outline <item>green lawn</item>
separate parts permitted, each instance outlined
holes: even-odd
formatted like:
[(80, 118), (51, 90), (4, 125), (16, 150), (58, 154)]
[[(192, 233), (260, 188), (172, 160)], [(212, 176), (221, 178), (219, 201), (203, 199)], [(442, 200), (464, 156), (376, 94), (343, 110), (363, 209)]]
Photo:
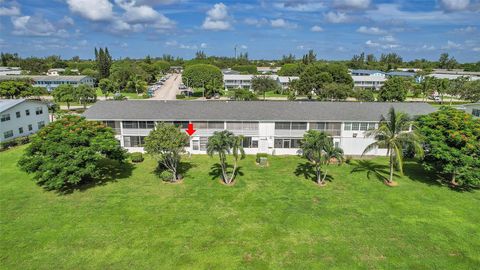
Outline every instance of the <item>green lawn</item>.
[(266, 168), (256, 167), (253, 155), (241, 162), (241, 174), (235, 186), (226, 187), (209, 174), (216, 160), (205, 156), (195, 156), (187, 161), (191, 165), (182, 184), (162, 184), (153, 172), (156, 163), (148, 157), (144, 162), (116, 173), (116, 179), (103, 184), (87, 188), (65, 195), (44, 191), (33, 183), (30, 176), (18, 170), (16, 163), (24, 147), (0, 153), (0, 269), (294, 269), (478, 269), (480, 262), (480, 196), (478, 192), (458, 192), (437, 184), (413, 162), (406, 162), (406, 176), (396, 179), (400, 185), (395, 188), (387, 187), (376, 178), (375, 172), (386, 174), (385, 158), (372, 161), (355, 161), (350, 165), (330, 168), (332, 179), (326, 187), (321, 188), (303, 177), (304, 161), (297, 157), (269, 157), (270, 166)]

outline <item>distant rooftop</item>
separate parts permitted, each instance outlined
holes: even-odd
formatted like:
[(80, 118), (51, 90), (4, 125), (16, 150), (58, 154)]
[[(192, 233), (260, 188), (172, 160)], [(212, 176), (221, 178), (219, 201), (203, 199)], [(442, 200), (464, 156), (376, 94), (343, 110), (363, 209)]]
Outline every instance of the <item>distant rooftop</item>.
[(5, 111), (25, 101), (25, 99), (0, 99), (0, 113)]
[(73, 81), (77, 82), (81, 80), (86, 78), (90, 78), (91, 77), (82, 75), (56, 76), (35, 75), (34, 75), (0, 75), (0, 81), (11, 80), (22, 79), (29, 78), (35, 81)]

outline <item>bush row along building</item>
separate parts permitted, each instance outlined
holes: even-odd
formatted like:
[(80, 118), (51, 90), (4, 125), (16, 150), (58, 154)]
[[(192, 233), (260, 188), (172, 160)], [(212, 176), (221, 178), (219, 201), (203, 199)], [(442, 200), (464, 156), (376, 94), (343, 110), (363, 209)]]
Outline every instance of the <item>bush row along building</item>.
[[(247, 154), (265, 153), (280, 155), (294, 155), (298, 153), (300, 141), (307, 130), (313, 129), (327, 132), (332, 136), (335, 144), (343, 149), (346, 155), (361, 155), (367, 146), (375, 140), (364, 135), (367, 130), (377, 128), (381, 115), (385, 115), (392, 106), (398, 111), (406, 112), (413, 116), (417, 116), (434, 112), (434, 107), (424, 103), (395, 103), (325, 102), (273, 101), (171, 101), (133, 100), (131, 101), (102, 101), (98, 102), (85, 112), (84, 116), (88, 119), (102, 121), (115, 130), (116, 136), (122, 146), (132, 152), (143, 151), (144, 139), (158, 122), (167, 122), (177, 125), (183, 129), (187, 128), (189, 123), (193, 123), (196, 131), (190, 138), (190, 143), (186, 150), (193, 154), (205, 154), (208, 138), (216, 131), (229, 130), (236, 134), (245, 136), (244, 145)], [(367, 155), (386, 155), (386, 149), (375, 149)]]
[(18, 99), (6, 99), (4, 100), (0, 99), (0, 142), (13, 139), (19, 137), (26, 136), (34, 133), (49, 123), (49, 119), (48, 108), (46, 104), (42, 102), (34, 100)]

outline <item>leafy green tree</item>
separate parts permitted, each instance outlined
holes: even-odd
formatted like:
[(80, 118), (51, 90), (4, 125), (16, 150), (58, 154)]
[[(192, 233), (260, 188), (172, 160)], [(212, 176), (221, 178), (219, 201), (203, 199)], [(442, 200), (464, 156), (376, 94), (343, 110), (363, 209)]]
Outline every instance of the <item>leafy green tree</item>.
[[(128, 89), (127, 85), (132, 77), (137, 77), (142, 80), (147, 81), (150, 75), (144, 71), (137, 63), (133, 61), (128, 59), (123, 59), (125, 60), (116, 61), (112, 64), (111, 69), (111, 74), (109, 79), (116, 83), (120, 89), (125, 90), (123, 89)], [(133, 91), (133, 88), (129, 90)]]
[[(207, 154), (211, 156), (218, 154), (222, 173), (222, 179), (225, 184), (230, 184), (233, 182), (237, 172), (238, 164), (238, 159), (245, 159), (245, 153), (243, 147), (243, 136), (236, 136), (231, 132), (227, 130), (222, 131), (218, 131), (214, 132), (213, 136), (209, 137), (207, 144)], [(227, 156), (232, 153), (233, 159), (233, 168), (229, 176), (227, 169)]]
[(324, 100), (333, 101), (346, 100), (349, 96), (353, 95), (352, 89), (350, 85), (334, 83), (326, 83), (328, 84), (324, 84), (322, 88), (321, 87), (317, 93), (317, 98), (320, 100), (326, 101)]
[(423, 96), (422, 101), (425, 101), (426, 97), (432, 93), (433, 86), (435, 78), (433, 77), (424, 77), (420, 84), (421, 91), (422, 95)]
[(463, 90), (460, 95), (463, 99), (468, 100), (472, 102), (480, 102), (480, 80), (476, 80), (474, 81), (469, 81), (464, 84), (463, 89)]
[(378, 97), (379, 101), (397, 101), (402, 102), (406, 99), (408, 91), (407, 84), (407, 83), (405, 79), (400, 77), (391, 77), (386, 81), (384, 85), (380, 88)]
[(247, 89), (239, 88), (241, 89), (235, 89), (228, 92), (231, 93), (231, 99), (235, 100), (246, 101), (257, 100), (257, 96), (254, 93)]
[(302, 57), (302, 63), (306, 65), (314, 63), (317, 59), (316, 58), (316, 54), (313, 50), (309, 50), (309, 52)]
[(47, 104), (49, 113), (50, 113), (50, 122), (53, 122), (55, 114), (59, 112), (60, 110), (60, 106), (56, 103), (52, 102)]
[(165, 74), (169, 71), (170, 67), (171, 66), (169, 62), (165, 61), (156, 61), (154, 64), (159, 72)]
[(0, 84), (0, 97), (4, 97), (9, 99), (14, 98), (27, 97), (42, 94), (41, 89), (34, 89), (34, 88), (29, 82), (20, 80), (10, 80), (6, 81), (1, 81)]
[(287, 63), (289, 64), (284, 64), (278, 72), (278, 75), (283, 76), (300, 76), (300, 75), (303, 71), (305, 67), (303, 64), (299, 63)]
[(458, 97), (459, 96), (464, 92), (465, 84), (468, 82), (469, 78), (465, 76), (462, 76), (451, 80), (447, 86), (446, 92), (450, 97), (450, 105), (452, 105), (453, 99), (454, 97)]
[(308, 130), (304, 135), (300, 143), (300, 148), (302, 151), (302, 156), (306, 158), (314, 166), (316, 175), (316, 180), (317, 184), (322, 186), (326, 184), (325, 179), (326, 181), (327, 170), (322, 178), (321, 166), (330, 164), (331, 160), (335, 158), (339, 162), (343, 162), (343, 151), (340, 147), (335, 147), (333, 143), (333, 139), (326, 133), (315, 130)]
[(87, 76), (94, 78), (97, 78), (99, 76), (98, 73), (98, 72), (91, 68), (84, 68), (86, 69), (82, 70), (81, 74)]
[(139, 95), (139, 93), (144, 93), (147, 89), (148, 85), (147, 84), (143, 79), (138, 76), (135, 76), (135, 75), (131, 77), (127, 84), (127, 89), (129, 90), (133, 88), (137, 95)]
[(108, 95), (116, 92), (118, 88), (115, 82), (112, 81), (108, 79), (105, 78), (100, 80), (98, 86), (105, 97), (106, 100), (108, 96)]
[(63, 102), (67, 103), (67, 108), (70, 109), (70, 103), (74, 102), (78, 100), (75, 92), (75, 88), (71, 85), (67, 84), (61, 84), (53, 90), (52, 94), (56, 102)]
[(75, 92), (74, 90), (76, 100), (78, 100), (83, 106), (85, 110), (86, 108), (86, 104), (89, 103), (95, 102), (97, 97), (95, 89), (89, 85), (83, 84), (81, 84), (76, 87)]
[(190, 87), (205, 87), (205, 85), (214, 81), (221, 82), (223, 81), (223, 75), (221, 71), (218, 67), (212, 65), (206, 64), (197, 64), (191, 65), (186, 67), (182, 75), (182, 80), (184, 84)]
[(362, 155), (364, 155), (373, 150), (380, 148), (387, 149), (387, 155), (389, 158), (390, 176), (386, 182), (390, 185), (394, 184), (393, 180), (394, 166), (403, 174), (403, 161), (404, 149), (409, 146), (417, 156), (423, 156), (423, 149), (421, 145), (421, 137), (415, 129), (410, 130), (410, 128), (413, 124), (408, 115), (402, 112), (396, 112), (394, 108), (390, 108), (386, 119), (382, 114), (378, 129), (370, 130), (366, 132), (366, 137), (373, 137), (375, 142), (367, 146)]
[(367, 102), (371, 102), (375, 101), (375, 99), (373, 91), (370, 89), (355, 89), (354, 95), (355, 97), (358, 101)]
[(352, 77), (348, 74), (348, 70), (345, 65), (337, 64), (332, 64), (316, 63), (307, 66), (300, 76), (298, 82), (295, 87), (297, 88), (298, 94), (308, 94), (313, 91), (318, 94), (319, 91), (323, 88), (325, 84), (330, 83), (334, 83), (350, 85), (353, 90), (353, 81)]
[(441, 107), (439, 110), (428, 115), (424, 115), (417, 120), (417, 124), (419, 131), (425, 139), (425, 156), (423, 160), (423, 164), (426, 169), (443, 174), (452, 184), (467, 188), (480, 187), (480, 120), (474, 118), (469, 114), (451, 107)]
[(254, 92), (258, 95), (263, 95), (263, 99), (265, 100), (265, 96), (266, 92), (271, 91), (278, 91), (280, 90), (280, 86), (277, 82), (277, 81), (267, 76), (254, 76), (251, 81), (251, 86)]
[(254, 65), (237, 65), (232, 67), (232, 70), (238, 71), (245, 74), (256, 74), (257, 72), (257, 67)]
[(20, 168), (26, 172), (34, 174), (34, 178), (37, 184), (49, 190), (54, 190), (63, 191), (84, 183), (91, 182), (101, 177), (101, 165), (100, 161), (106, 158), (112, 160), (123, 161), (125, 158), (125, 150), (122, 149), (111, 128), (106, 127), (102, 123), (93, 121), (87, 121), (83, 118), (78, 116), (67, 115), (51, 123), (40, 130), (31, 138), (31, 143), (25, 150), (24, 154), (19, 161)]
[(188, 145), (189, 139), (188, 135), (173, 125), (164, 123), (159, 123), (150, 133), (145, 139), (145, 144), (144, 148), (146, 152), (156, 158), (159, 163), (160, 163), (172, 173), (172, 182), (176, 182), (178, 179), (178, 167), (180, 163), (181, 156), (185, 151), (185, 147)]
[(434, 79), (433, 82), (434, 88), (441, 98), (441, 102), (442, 104), (444, 100), (444, 96), (447, 92), (450, 86), (450, 80), (448, 79)]

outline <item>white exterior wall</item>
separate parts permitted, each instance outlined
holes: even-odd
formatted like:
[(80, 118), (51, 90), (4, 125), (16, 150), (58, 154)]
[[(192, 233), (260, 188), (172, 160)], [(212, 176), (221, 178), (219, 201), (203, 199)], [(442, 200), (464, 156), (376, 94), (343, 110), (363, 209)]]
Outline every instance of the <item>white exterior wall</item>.
[[(274, 144), (275, 138), (302, 138), (304, 133), (310, 128), (307, 122), (307, 130), (275, 130), (275, 122), (265, 122), (259, 122), (258, 130), (245, 130), (239, 131), (231, 130), (237, 135), (251, 136), (253, 141), (258, 141), (258, 148), (245, 148), (246, 154), (267, 153), (271, 155), (297, 155), (301, 152), (299, 148), (274, 148)], [(334, 143), (338, 143), (338, 146), (343, 149), (345, 155), (360, 156), (368, 145), (374, 142), (374, 138), (365, 138), (365, 131), (345, 131), (343, 122), (341, 128), (341, 135), (333, 137)], [(216, 131), (221, 131), (221, 129), (214, 130), (202, 129), (197, 129), (193, 136), (190, 137), (190, 147), (186, 147), (186, 151), (192, 154), (206, 154), (205, 150), (193, 150), (193, 141), (196, 140), (200, 141), (200, 137), (209, 137)], [(152, 129), (123, 129), (123, 125), (121, 125), (121, 133), (115, 137), (120, 140), (122, 146), (124, 146), (123, 136), (147, 136)], [(375, 149), (365, 155), (386, 155), (386, 149)], [(130, 147), (126, 148), (129, 152), (143, 152), (143, 147)], [(223, 126), (226, 128), (226, 124)]]
[[(39, 130), (38, 125), (39, 122), (43, 121), (46, 126), (49, 122), (48, 107), (44, 104), (39, 102), (31, 101), (27, 100), (5, 111), (0, 113), (0, 115), (10, 114), (10, 121), (0, 122), (0, 142), (13, 139), (19, 137), (26, 136), (34, 133)], [(4, 133), (11, 130), (13, 131), (13, 137), (5, 139)], [(43, 114), (36, 115), (36, 107), (42, 107)], [(25, 110), (30, 110), (30, 114), (31, 115), (27, 116)], [(20, 112), (20, 116), (18, 119), (16, 116), (16, 112)], [(22, 127), (23, 129), (23, 133), (20, 133), (18, 129)], [(28, 125), (32, 125), (32, 130), (28, 130)]]

